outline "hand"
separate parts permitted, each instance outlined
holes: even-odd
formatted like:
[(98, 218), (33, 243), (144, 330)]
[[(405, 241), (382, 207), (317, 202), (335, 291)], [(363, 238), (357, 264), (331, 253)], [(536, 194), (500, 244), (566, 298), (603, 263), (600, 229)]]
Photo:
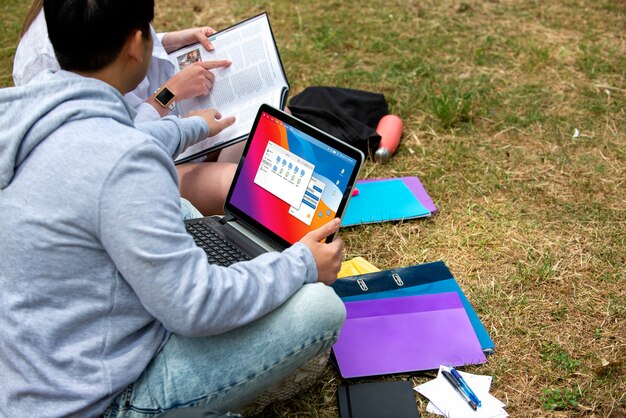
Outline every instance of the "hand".
[(231, 65), (231, 61), (227, 60), (221, 60), (219, 61), (213, 61), (197, 62), (189, 65), (176, 74), (169, 80), (165, 84), (171, 92), (175, 94), (177, 101), (196, 97), (206, 95), (210, 92), (215, 78), (214, 74), (210, 71), (211, 69), (227, 67)]
[(209, 127), (209, 136), (214, 136), (221, 132), (224, 129), (232, 125), (235, 121), (235, 117), (231, 116), (223, 118), (219, 111), (215, 109), (206, 109), (204, 110), (193, 111), (189, 113), (189, 116), (199, 116), (203, 118), (207, 123)]
[(217, 32), (210, 27), (206, 26), (204, 27), (191, 28), (179, 31), (165, 33), (162, 40), (162, 43), (166, 51), (169, 53), (186, 46), (197, 42), (201, 43), (204, 48), (209, 51), (215, 50), (213, 46), (207, 37)]
[(337, 279), (337, 275), (341, 267), (341, 259), (343, 248), (343, 241), (340, 239), (335, 239), (329, 244), (319, 242), (332, 234), (338, 231), (341, 222), (339, 218), (336, 218), (316, 230), (311, 231), (302, 238), (300, 242), (306, 245), (312, 253), (318, 269), (318, 281), (330, 285)]

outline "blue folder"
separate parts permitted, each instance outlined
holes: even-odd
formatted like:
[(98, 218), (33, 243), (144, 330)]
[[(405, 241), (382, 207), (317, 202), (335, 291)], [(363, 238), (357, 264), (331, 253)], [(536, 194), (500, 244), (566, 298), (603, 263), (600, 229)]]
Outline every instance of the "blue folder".
[(332, 286), (335, 291), (344, 302), (373, 299), (389, 298), (449, 292), (457, 292), (461, 300), (476, 334), (484, 353), (489, 354), (493, 353), (495, 345), (473, 308), (444, 262), (436, 262), (382, 271), (338, 279)]
[(421, 193), (430, 200), (422, 186), (419, 191), (411, 179), (415, 179), (419, 183), (419, 179), (406, 177), (402, 178), (363, 180), (356, 182), (359, 194), (351, 198), (342, 219), (342, 226), (348, 226), (389, 221), (405, 220), (431, 216), (431, 212), (419, 199)]

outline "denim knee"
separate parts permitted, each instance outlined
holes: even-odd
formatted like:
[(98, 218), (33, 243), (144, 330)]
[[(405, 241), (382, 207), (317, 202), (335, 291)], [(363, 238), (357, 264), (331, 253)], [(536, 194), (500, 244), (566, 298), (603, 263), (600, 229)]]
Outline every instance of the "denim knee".
[(332, 288), (322, 283), (305, 284), (297, 294), (302, 301), (306, 306), (303, 312), (308, 316), (306, 321), (310, 330), (318, 335), (338, 334), (346, 318), (346, 312), (344, 304)]

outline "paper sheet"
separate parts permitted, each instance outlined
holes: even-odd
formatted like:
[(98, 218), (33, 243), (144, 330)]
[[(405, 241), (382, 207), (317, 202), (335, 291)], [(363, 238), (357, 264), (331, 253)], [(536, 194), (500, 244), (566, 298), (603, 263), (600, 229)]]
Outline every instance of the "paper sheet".
[(455, 390), (451, 384), (445, 379), (441, 373), (442, 370), (450, 370), (444, 366), (440, 366), (437, 378), (414, 388), (419, 393), (428, 398), (430, 402), (427, 407), (426, 411), (452, 418), (458, 418), (471, 417), (482, 418), (509, 417), (503, 408), (505, 405), (500, 401), (489, 393), (492, 377), (490, 376), (476, 375), (459, 371), (459, 372), (481, 401), (481, 406), (474, 412), (460, 395)]

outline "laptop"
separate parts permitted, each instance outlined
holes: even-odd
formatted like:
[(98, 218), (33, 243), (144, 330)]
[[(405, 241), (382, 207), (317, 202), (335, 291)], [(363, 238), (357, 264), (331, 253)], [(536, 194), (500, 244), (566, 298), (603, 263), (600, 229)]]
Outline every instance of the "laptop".
[[(186, 229), (194, 238), (196, 244), (205, 250), (210, 263), (225, 266), (255, 257), (269, 251), (281, 251), (298, 241), (309, 232), (320, 227), (336, 217), (342, 217), (364, 160), (363, 152), (290, 115), (268, 105), (264, 104), (259, 109), (226, 199), (224, 216), (212, 216), (185, 221)], [(333, 236), (329, 236), (325, 242), (332, 241)]]

